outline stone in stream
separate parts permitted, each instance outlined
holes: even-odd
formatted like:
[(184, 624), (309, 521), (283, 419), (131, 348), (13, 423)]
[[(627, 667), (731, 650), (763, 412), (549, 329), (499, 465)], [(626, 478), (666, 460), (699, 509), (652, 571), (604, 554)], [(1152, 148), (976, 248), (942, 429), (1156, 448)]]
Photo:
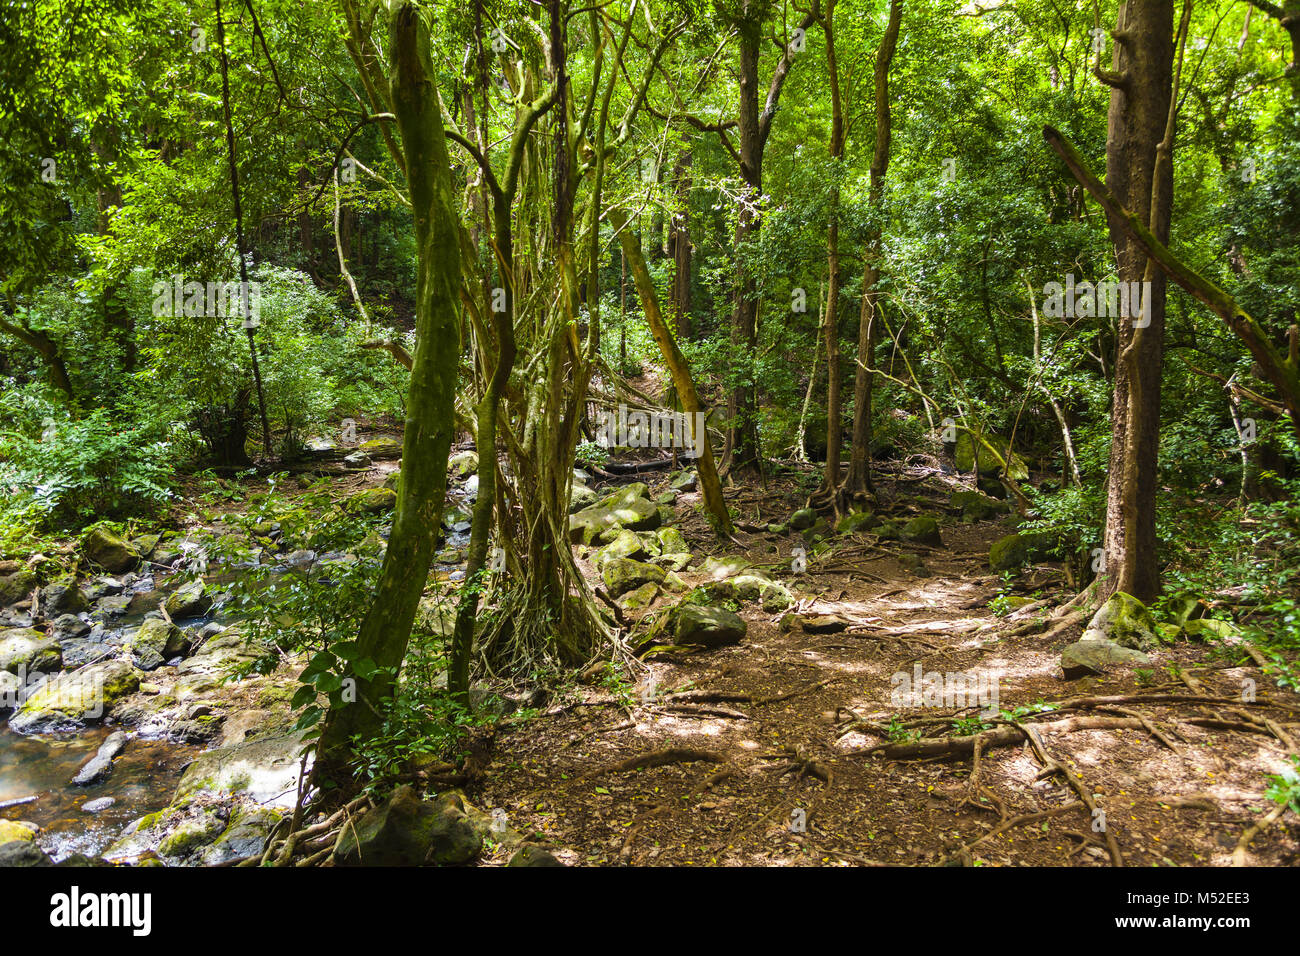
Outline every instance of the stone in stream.
[(97, 753), (86, 762), (72, 780), (73, 786), (88, 786), (101, 782), (110, 775), (112, 768), (112, 760), (125, 748), (128, 736), (122, 731), (116, 731), (109, 736), (98, 749)]
[(80, 809), (84, 812), (95, 814), (103, 811), (113, 806), (116, 802), (115, 798), (111, 797), (103, 797), (85, 802)]
[(51, 636), (61, 643), (66, 640), (75, 639), (84, 637), (92, 631), (91, 625), (72, 614), (63, 614), (53, 620)]
[(0, 844), (17, 841), (28, 842), (32, 841), (40, 828), (36, 824), (23, 821), (13, 821), (0, 819)]
[(172, 619), (182, 619), (204, 615), (211, 607), (214, 600), (206, 593), (205, 582), (200, 578), (187, 583), (168, 596), (163, 606)]
[(0, 867), (41, 867), (53, 865), (50, 857), (33, 841), (15, 840), (0, 844)]
[(38, 581), (37, 577), (33, 572), (26, 570), (18, 570), (9, 574), (0, 576), (0, 607), (7, 606), (18, 602), (27, 599), (36, 588)]
[(90, 561), (103, 567), (111, 574), (117, 574), (132, 570), (140, 563), (140, 553), (129, 543), (102, 526), (93, 529), (85, 535), (81, 543), (83, 552)]
[(73, 581), (64, 581), (51, 584), (42, 589), (40, 604), (44, 614), (51, 619), (66, 614), (77, 614), (88, 611), (90, 606), (86, 596)]
[(140, 672), (125, 661), (111, 660), (85, 666), (74, 672), (62, 674), (38, 686), (11, 717), (9, 723), (10, 729), (22, 734), (54, 733), (79, 729), (87, 723), (100, 720), (112, 704), (136, 690), (140, 681)]
[(145, 620), (131, 638), (129, 647), (135, 662), (142, 670), (153, 670), (162, 665), (169, 658), (185, 653), (189, 645), (188, 636), (177, 626), (159, 618), (150, 618)]
[[(259, 738), (208, 751), (199, 755), (185, 770), (175, 792), (174, 805), (189, 804), (199, 797), (224, 797), (242, 795), (268, 807), (292, 808), (295, 801), (302, 759), (303, 738), (296, 733)], [(305, 764), (309, 771), (312, 763), (310, 757)]]
[(22, 668), (29, 672), (52, 672), (61, 668), (62, 651), (58, 643), (34, 628), (14, 628), (0, 631), (0, 671), (16, 673)]

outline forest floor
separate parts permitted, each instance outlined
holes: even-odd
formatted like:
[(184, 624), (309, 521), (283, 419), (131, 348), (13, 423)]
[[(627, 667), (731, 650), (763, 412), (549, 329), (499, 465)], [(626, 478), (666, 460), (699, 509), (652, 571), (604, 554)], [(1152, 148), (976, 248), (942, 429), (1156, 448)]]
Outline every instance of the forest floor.
[[(543, 833), (563, 862), (582, 865), (1229, 865), (1244, 834), (1276, 808), (1263, 795), (1267, 774), (1281, 771), (1300, 731), (1300, 697), (1275, 687), (1240, 650), (1185, 642), (1153, 652), (1153, 668), (1066, 681), (1057, 658), (1083, 627), (1044, 628), (1051, 610), (1071, 597), (1059, 565), (1038, 565), (1009, 582), (1010, 591), (1034, 600), (1002, 618), (989, 605), (1009, 584), (988, 570), (989, 545), (1010, 530), (1003, 521), (943, 521), (943, 547), (877, 541), (870, 535), (836, 536), (833, 552), (809, 558), (805, 574), (790, 574), (793, 537), (738, 530), (736, 546), (720, 547), (687, 494), (678, 500), (679, 526), (698, 554), (737, 555), (769, 568), (795, 592), (798, 624), (745, 603), (748, 635), (736, 646), (647, 662), (634, 687), (580, 684), (557, 696), (542, 715), (499, 731), (492, 762), (472, 798), (505, 811), (514, 827)], [(996, 673), (1001, 718), (979, 716), (978, 709), (900, 708), (892, 705), (893, 675), (923, 671)], [(878, 488), (884, 512), (904, 518), (916, 513), (942, 514), (955, 479), (900, 471)], [(727, 493), (748, 529), (783, 520), (804, 502), (797, 482), (787, 479)], [(1280, 820), (1245, 842), (1241, 861), (1262, 865), (1300, 864), (1300, 830)], [(982, 740), (979, 755), (937, 752), (986, 726), (1011, 741)], [(841, 618), (843, 629), (814, 634), (823, 615)], [(1242, 702), (1245, 679), (1258, 683), (1257, 701)], [(921, 569), (903, 570), (899, 557), (919, 553)], [(702, 583), (701, 572), (685, 571), (687, 584)]]

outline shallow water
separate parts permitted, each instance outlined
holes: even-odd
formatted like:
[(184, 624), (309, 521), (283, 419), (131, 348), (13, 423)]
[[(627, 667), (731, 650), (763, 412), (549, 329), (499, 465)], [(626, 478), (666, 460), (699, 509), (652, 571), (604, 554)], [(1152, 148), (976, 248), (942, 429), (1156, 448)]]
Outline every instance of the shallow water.
[[(36, 840), (56, 861), (74, 852), (95, 856), (115, 840), (127, 823), (168, 805), (183, 768), (200, 751), (196, 748), (158, 740), (131, 739), (113, 763), (113, 770), (106, 781), (89, 787), (73, 787), (70, 781), (85, 761), (94, 754), (111, 729), (98, 727), (75, 735), (24, 738), (5, 727), (0, 730), (0, 803), (35, 795), (35, 801), (0, 809), (0, 818), (33, 822), (43, 828)], [(81, 810), (83, 803), (103, 797), (115, 797), (115, 804), (95, 815)]]

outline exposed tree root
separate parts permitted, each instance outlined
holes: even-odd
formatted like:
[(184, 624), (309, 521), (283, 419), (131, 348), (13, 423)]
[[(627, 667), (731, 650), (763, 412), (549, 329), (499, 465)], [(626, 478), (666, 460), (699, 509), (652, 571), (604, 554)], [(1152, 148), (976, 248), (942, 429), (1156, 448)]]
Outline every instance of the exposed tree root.
[(1263, 818), (1245, 830), (1237, 843), (1233, 853), (1232, 862), (1233, 867), (1239, 867), (1247, 865), (1247, 856), (1250, 842), (1284, 815), (1288, 808), (1287, 804), (1280, 804)]
[(685, 748), (667, 748), (660, 750), (648, 752), (584, 776), (590, 777), (598, 774), (627, 772), (638, 769), (662, 766), (677, 763), (704, 761), (722, 764), (727, 762), (727, 758), (718, 752)]
[[(1016, 724), (998, 727), (978, 734), (957, 737), (929, 738), (906, 742), (890, 742), (851, 752), (845, 756), (869, 755), (878, 753), (888, 760), (922, 759), (927, 758), (959, 759), (971, 756), (977, 739), (984, 750), (1024, 742), (1026, 736)], [(1051, 733), (1066, 733), (1090, 730), (1132, 729), (1138, 728), (1145, 729), (1141, 721), (1135, 718), (1082, 716), (1034, 726), (1039, 730)]]

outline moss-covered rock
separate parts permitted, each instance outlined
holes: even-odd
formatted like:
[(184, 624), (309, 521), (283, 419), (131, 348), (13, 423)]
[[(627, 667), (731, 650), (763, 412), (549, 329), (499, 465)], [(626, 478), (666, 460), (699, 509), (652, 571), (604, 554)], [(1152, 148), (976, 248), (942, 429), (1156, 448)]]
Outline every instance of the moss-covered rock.
[(1102, 674), (1115, 665), (1138, 667), (1151, 664), (1150, 658), (1143, 652), (1122, 646), (1106, 639), (1086, 637), (1066, 647), (1061, 654), (1060, 660), (1065, 679), (1072, 680), (1086, 676)]
[[(976, 441), (968, 431), (962, 431), (958, 434), (954, 456), (957, 469), (962, 472), (970, 472), (976, 469), (977, 458), (979, 475), (992, 476), (1002, 473), (1002, 464), (998, 457), (1008, 461), (1008, 476), (1017, 481), (1025, 480), (1028, 476), (1028, 470), (1023, 458), (1011, 451), (1009, 440), (990, 432), (979, 433), (984, 441)], [(991, 453), (984, 443), (992, 446), (997, 454)]]
[(978, 491), (964, 490), (953, 493), (950, 499), (950, 505), (953, 510), (960, 512), (964, 521), (969, 522), (987, 520), (1007, 513), (1010, 509), (1005, 502), (989, 497)]
[(1242, 632), (1235, 624), (1222, 620), (1207, 618), (1201, 618), (1187, 621), (1182, 627), (1182, 631), (1190, 641), (1211, 642), (1240, 637)]
[(835, 529), (838, 534), (853, 534), (871, 527), (876, 519), (870, 511), (856, 511), (843, 516), (836, 524)]
[(812, 528), (816, 522), (818, 517), (812, 509), (805, 508), (795, 511), (791, 516), (789, 522), (789, 527), (795, 531), (804, 531)]
[(138, 664), (143, 670), (152, 670), (168, 659), (183, 654), (188, 650), (189, 638), (180, 628), (162, 619), (152, 618), (145, 620), (130, 640), (130, 649)]
[(602, 568), (607, 561), (620, 558), (641, 559), (647, 556), (645, 545), (642, 539), (633, 531), (626, 529), (620, 529), (614, 540), (600, 550), (597, 554), (595, 561), (598, 568)]
[(50, 673), (60, 670), (62, 661), (62, 651), (57, 641), (49, 638), (41, 631), (33, 628), (14, 628), (0, 631), (0, 670), (16, 674), (23, 668), (27, 673), (37, 672)]
[(100, 720), (112, 705), (138, 688), (140, 680), (140, 671), (124, 661), (112, 660), (89, 665), (71, 673), (62, 674), (37, 688), (23, 703), (10, 719), (10, 728), (24, 734), (47, 733), (77, 730), (86, 723)]
[(620, 601), (621, 606), (626, 610), (633, 611), (643, 610), (651, 605), (660, 592), (660, 585), (654, 582), (647, 582), (625, 594)]
[(0, 607), (5, 607), (27, 598), (37, 586), (38, 579), (35, 573), (26, 569), (22, 569), (6, 575), (0, 576)]
[(934, 546), (942, 546), (942, 540), (938, 523), (936, 519), (927, 515), (920, 515), (913, 518), (902, 528), (901, 535), (904, 541), (918, 542)]
[(5, 819), (0, 819), (0, 844), (16, 841), (31, 842), (40, 829), (36, 824), (22, 821), (13, 821)]
[(90, 606), (86, 596), (73, 580), (66, 579), (47, 585), (41, 592), (41, 608), (47, 618), (53, 618), (66, 614), (79, 614), (89, 611)]
[(625, 558), (613, 558), (604, 562), (602, 568), (602, 579), (610, 596), (616, 598), (647, 583), (661, 584), (665, 577), (664, 569), (652, 564)]
[(186, 769), (176, 789), (174, 803), (178, 805), (188, 803), (200, 796), (228, 797), (242, 795), (266, 807), (292, 807), (296, 796), (302, 759), (303, 738), (295, 733), (258, 738), (211, 750), (199, 755)]
[(671, 611), (670, 620), (675, 643), (679, 645), (694, 644), (712, 648), (739, 643), (747, 633), (747, 624), (739, 616), (722, 608), (683, 603)]
[(1123, 647), (1140, 650), (1149, 650), (1158, 644), (1154, 620), (1150, 612), (1142, 602), (1125, 592), (1115, 592), (1094, 615), (1084, 633), (1083, 640), (1108, 640)]
[(349, 497), (345, 504), (345, 509), (351, 514), (379, 514), (394, 509), (398, 500), (395, 490), (383, 487), (361, 490)]
[(477, 471), (479, 464), (479, 457), (476, 451), (468, 450), (451, 455), (448, 461), (448, 470), (462, 477)]
[(113, 574), (124, 573), (137, 567), (140, 561), (140, 554), (132, 545), (103, 526), (98, 526), (90, 530), (83, 538), (81, 544), (82, 551), (91, 562), (101, 566)]
[(211, 608), (213, 601), (207, 592), (205, 583), (200, 577), (187, 583), (169, 595), (164, 602), (164, 606), (169, 616), (175, 620), (204, 615)]
[(662, 553), (669, 554), (685, 553), (691, 551), (682, 534), (676, 528), (659, 528), (655, 533)]
[(592, 544), (608, 533), (611, 541), (618, 530), (625, 528), (635, 530), (655, 530), (662, 522), (659, 507), (649, 500), (647, 486), (643, 483), (638, 482), (628, 485), (594, 505), (571, 515), (569, 521), (569, 536), (572, 543)]
[(390, 437), (382, 436), (362, 442), (357, 449), (373, 459), (399, 459), (402, 454), (402, 441)]
[(226, 829), (226, 823), (217, 813), (209, 811), (183, 821), (179, 824), (158, 843), (157, 850), (158, 854), (164, 857), (183, 858), (188, 856), (200, 847), (204, 847), (214, 842)]
[(1049, 556), (1054, 545), (1048, 534), (1031, 532), (1023, 533), (1016, 532), (1001, 538), (991, 546), (989, 562), (991, 570), (996, 571), (1015, 570), (1034, 560), (1042, 560)]

